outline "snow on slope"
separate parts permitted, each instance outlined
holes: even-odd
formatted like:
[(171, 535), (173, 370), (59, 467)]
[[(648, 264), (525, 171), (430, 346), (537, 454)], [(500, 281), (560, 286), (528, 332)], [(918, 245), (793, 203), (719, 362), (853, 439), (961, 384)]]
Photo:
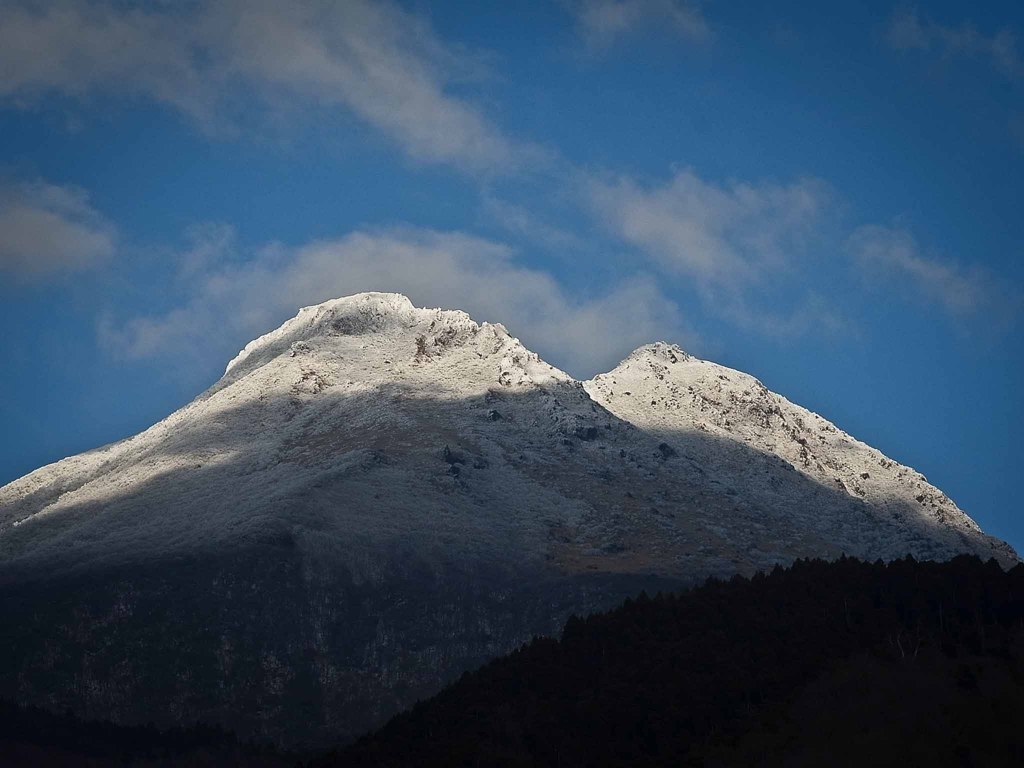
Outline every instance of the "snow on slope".
[[(419, 479), (414, 465), (400, 483), (381, 481), (397, 519), (423, 500), (415, 480), (436, 481), (434, 469), (449, 467), (439, 456), (445, 444), (438, 431), (454, 438), (486, 420), (486, 413), (464, 413), (467, 400), (483, 400), (492, 386), (507, 394), (562, 383), (582, 389), (565, 374), (539, 360), (499, 325), (478, 325), (461, 311), (415, 309), (406, 297), (394, 294), (362, 294), (302, 309), (296, 318), (250, 344), (230, 363), (222, 379), (188, 405), (139, 435), (44, 467), (0, 489), (0, 557), (8, 559), (41, 554), (109, 557), (117, 552), (197, 547), (254, 534), (277, 524), (298, 499), (346, 474), (359, 475), (386, 456), (429, 451), (430, 477)], [(452, 423), (441, 411), (454, 404), (458, 412)]]
[(246, 346), (213, 387), (182, 409), (135, 437), (47, 466), (0, 489), (0, 560), (83, 564), (202, 548), (274, 535), (326, 537), (359, 534), (368, 558), (382, 542), (420, 540), (485, 557), (544, 560), (565, 569), (686, 575), (747, 571), (798, 556), (852, 554), (871, 557), (946, 557), (965, 550), (1012, 560), (1012, 550), (989, 538), (936, 487), (820, 418), (770, 392), (746, 375), (692, 358), (663, 343), (639, 349), (613, 371), (582, 384), (545, 363), (498, 325), (479, 325), (463, 312), (415, 308), (405, 296), (371, 292), (303, 308), (295, 318)]

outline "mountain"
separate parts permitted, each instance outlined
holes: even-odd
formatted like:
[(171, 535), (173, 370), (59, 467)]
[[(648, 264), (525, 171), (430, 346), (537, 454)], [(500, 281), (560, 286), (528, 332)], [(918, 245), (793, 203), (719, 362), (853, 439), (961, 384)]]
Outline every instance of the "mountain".
[(1011, 566), (1018, 559), (1010, 546), (990, 537), (928, 481), (768, 390), (749, 376), (689, 357), (671, 344), (643, 346), (610, 373), (582, 383), (542, 361), (499, 325), (478, 324), (463, 312), (416, 308), (404, 296), (371, 292), (303, 308), (295, 318), (246, 346), (212, 387), (182, 409), (135, 437), (52, 464), (0, 488), (0, 609), (7, 620), (1, 629), (0, 696), (123, 723), (183, 724), (198, 720), (294, 746), (324, 744), (360, 734), (453, 678), (538, 634), (555, 633), (568, 615), (608, 607), (643, 589), (677, 588), (713, 576), (749, 573), (800, 557), (945, 558), (967, 552)]

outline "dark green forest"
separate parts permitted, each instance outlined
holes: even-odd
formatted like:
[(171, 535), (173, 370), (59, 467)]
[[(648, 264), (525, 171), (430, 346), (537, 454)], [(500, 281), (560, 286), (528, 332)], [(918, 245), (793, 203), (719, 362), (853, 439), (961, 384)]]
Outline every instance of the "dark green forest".
[(301, 759), (243, 743), (224, 731), (201, 726), (170, 731), (81, 721), (72, 717), (0, 702), (0, 764), (12, 766), (167, 766), (202, 765), (407, 766), (917, 766), (1024, 766), (1024, 564), (1006, 572), (995, 563), (964, 556), (945, 563), (919, 562), (802, 561), (755, 577), (716, 581), (676, 594), (641, 595), (610, 612), (569, 620), (560, 639), (540, 638), (470, 674), (353, 744), (328, 755)]
[(540, 639), (474, 672), (346, 750), (313, 764), (317, 766), (865, 766), (1024, 766), (1024, 565), (1005, 573), (998, 564), (964, 556), (942, 564), (907, 559), (891, 563), (801, 561), (749, 579), (737, 577), (673, 595), (642, 596), (611, 612), (568, 621), (560, 640)]

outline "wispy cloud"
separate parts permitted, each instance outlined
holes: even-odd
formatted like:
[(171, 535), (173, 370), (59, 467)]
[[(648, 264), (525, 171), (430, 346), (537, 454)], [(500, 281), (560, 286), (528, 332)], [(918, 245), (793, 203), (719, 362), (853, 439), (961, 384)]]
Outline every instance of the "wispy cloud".
[[(226, 362), (242, 344), (293, 316), (298, 307), (366, 290), (400, 291), (419, 305), (464, 308), (477, 319), (501, 322), (549, 361), (581, 376), (611, 367), (636, 346), (661, 337), (692, 346), (694, 340), (675, 304), (665, 298), (652, 279), (640, 275), (601, 295), (588, 298), (571, 297), (548, 273), (516, 265), (508, 246), (465, 234), (415, 229), (394, 229), (351, 234), (339, 239), (293, 248), (273, 245), (258, 249), (242, 262), (207, 253), (208, 268), (194, 275), (189, 298), (174, 310), (155, 316), (140, 316), (117, 320), (108, 316), (100, 325), (100, 340), (111, 353), (129, 358), (202, 355), (207, 365)], [(202, 244), (231, 251), (237, 247), (216, 235)]]
[(813, 291), (812, 270), (805, 267), (810, 245), (819, 242), (823, 219), (833, 197), (830, 187), (818, 179), (801, 179), (787, 184), (742, 182), (716, 183), (700, 178), (693, 170), (680, 170), (663, 184), (642, 183), (626, 176), (610, 179), (588, 176), (583, 183), (585, 197), (597, 221), (608, 233), (633, 249), (635, 255), (678, 285), (692, 286), (702, 298), (707, 311), (736, 325), (767, 336), (794, 336), (816, 331), (829, 334), (849, 327), (849, 321)]
[(484, 191), (481, 208), (483, 215), (495, 222), (506, 231), (550, 250), (574, 250), (582, 247), (582, 238), (572, 231), (556, 224), (534, 213), (530, 208), (515, 204)]
[(179, 279), (187, 281), (221, 267), (227, 261), (237, 255), (237, 239), (234, 227), (221, 223), (206, 223), (190, 227), (185, 233), (189, 246), (176, 257)]
[(114, 254), (116, 235), (114, 227), (89, 204), (88, 197), (84, 191), (72, 186), (61, 186), (38, 181), (29, 183), (14, 183), (0, 184), (0, 270), (24, 278), (35, 278), (96, 267), (109, 259)]
[(474, 58), (445, 46), (425, 21), (384, 0), (303, 0), (286, 4), (263, 0), (211, 0), (201, 3), (132, 6), (121, 3), (60, 0), (42, 5), (26, 2), (8, 4), (0, 18), (0, 97), (24, 108), (53, 93), (80, 99), (101, 92), (129, 93), (169, 105), (208, 127), (238, 109), (238, 94), (245, 93), (278, 110), (297, 105), (322, 109), (341, 108), (382, 132), (418, 162), (449, 164), (474, 173), (508, 170), (534, 158), (537, 151), (512, 141), (469, 101), (451, 94), (451, 86), (477, 69)]
[(790, 306), (783, 308), (774, 307), (749, 295), (740, 294), (721, 298), (716, 308), (719, 314), (734, 326), (752, 334), (767, 338), (786, 339), (809, 336), (832, 339), (841, 335), (847, 338), (860, 338), (860, 329), (855, 320), (845, 314), (836, 303), (815, 290), (814, 286), (796, 285), (790, 282), (786, 285), (786, 291), (795, 294), (797, 298)]
[(662, 269), (684, 275), (707, 287), (735, 287), (754, 282), (764, 271), (784, 267), (817, 223), (830, 195), (825, 183), (810, 178), (787, 184), (736, 182), (720, 185), (703, 180), (691, 170), (682, 170), (663, 185), (645, 185), (624, 176), (610, 181), (592, 178), (586, 183), (590, 204), (604, 226), (658, 264)]
[(1024, 61), (1017, 49), (1016, 37), (1010, 29), (1004, 28), (993, 34), (987, 35), (980, 31), (970, 22), (966, 21), (956, 26), (947, 26), (923, 17), (914, 9), (904, 9), (895, 13), (890, 19), (886, 31), (886, 40), (891, 47), (898, 50), (917, 50), (934, 52), (946, 58), (961, 57), (979, 57), (987, 60), (998, 70), (1008, 77), (1015, 78), (1024, 77)]
[(710, 38), (711, 32), (709, 26), (697, 4), (683, 0), (577, 0), (568, 4), (575, 16), (579, 33), (588, 50), (593, 53), (604, 51), (624, 38), (641, 31), (656, 30), (669, 33), (692, 42), (704, 41)]
[(861, 273), (868, 282), (889, 286), (896, 285), (908, 293), (938, 305), (953, 316), (962, 317), (983, 311), (994, 311), (1003, 304), (992, 280), (982, 272), (968, 270), (952, 262), (939, 259), (924, 253), (910, 232), (903, 228), (871, 225), (859, 228), (848, 238), (848, 249), (859, 265)]

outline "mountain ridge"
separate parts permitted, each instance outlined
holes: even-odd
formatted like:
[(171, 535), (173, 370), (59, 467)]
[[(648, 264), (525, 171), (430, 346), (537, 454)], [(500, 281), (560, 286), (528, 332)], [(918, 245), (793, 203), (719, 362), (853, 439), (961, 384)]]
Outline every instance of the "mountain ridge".
[[(776, 453), (819, 483), (833, 483), (851, 495), (867, 496), (880, 474), (901, 473), (912, 479), (903, 484), (913, 489), (913, 500), (974, 534), (981, 529), (941, 491), (927, 483), (923, 476), (856, 440), (820, 416), (787, 401), (747, 374), (690, 356), (675, 345), (662, 341), (641, 345), (612, 370), (581, 382), (545, 362), (526, 348), (500, 324), (477, 324), (462, 310), (419, 309), (403, 294), (370, 292), (332, 300), (300, 309), (295, 317), (246, 345), (229, 363), (222, 378), (169, 419), (230, 386), (250, 372), (286, 353), (293, 358), (308, 352), (308, 341), (330, 334), (358, 336), (385, 332), (389, 327), (407, 329), (422, 324), (427, 312), (432, 319), (413, 358), (413, 364), (437, 362), (444, 347), (458, 341), (459, 334), (493, 334), (494, 347), (486, 355), (478, 342), (477, 353), (480, 357), (500, 355), (496, 384), (501, 386), (538, 384), (554, 381), (583, 388), (592, 400), (630, 424), (641, 424), (646, 428), (717, 428), (718, 434), (729, 434), (728, 409), (701, 391), (692, 398), (700, 401), (697, 408), (679, 408), (680, 387), (663, 380), (667, 369), (649, 371), (659, 383), (646, 383), (636, 376), (636, 367), (652, 369), (651, 359), (672, 366), (708, 368), (719, 380), (740, 377), (745, 396), (753, 389), (755, 397), (742, 397), (738, 405), (759, 410), (766, 430), (775, 412), (785, 422), (780, 406), (785, 406), (797, 423), (785, 425), (797, 447), (773, 444), (763, 434), (751, 436), (749, 428), (741, 438), (767, 453)], [(805, 419), (824, 431), (871, 453), (872, 461), (860, 460), (857, 472), (844, 471), (828, 456), (823, 465), (809, 448)], [(624, 406), (622, 394), (616, 401), (614, 388), (618, 379), (632, 380), (621, 387), (644, 388), (653, 408), (668, 395), (675, 396), (662, 408), (678, 411), (674, 420), (652, 414), (649, 409)], [(74, 463), (94, 453), (117, 448), (161, 426), (164, 420), (139, 435), (47, 465), (0, 488), (0, 509), (19, 494), (18, 485), (65, 462)], [(333, 385), (326, 372), (303, 371), (301, 381), (316, 391)], [(0, 526), (24, 524), (29, 517), (12, 521), (0, 519)], [(899, 499), (892, 482), (883, 491)], [(1013, 553), (1006, 551), (1005, 561), (1012, 561)], [(727, 393), (737, 403), (736, 392)], [(876, 472), (873, 480), (867, 464)], [(710, 410), (710, 418), (701, 418)]]

